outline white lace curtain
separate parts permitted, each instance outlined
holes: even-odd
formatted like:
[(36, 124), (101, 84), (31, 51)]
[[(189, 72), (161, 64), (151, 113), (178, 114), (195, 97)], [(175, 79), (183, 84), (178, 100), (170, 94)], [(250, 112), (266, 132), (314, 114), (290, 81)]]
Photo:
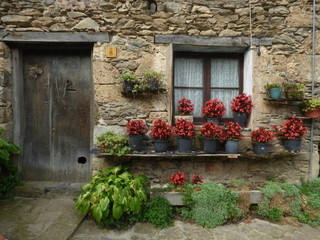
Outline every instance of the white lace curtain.
[[(174, 99), (174, 104), (175, 112), (177, 112), (178, 101), (183, 97), (190, 99), (195, 105), (194, 117), (201, 117), (201, 108), (204, 103), (203, 100), (204, 89), (203, 82), (203, 74), (204, 69), (203, 64), (203, 59), (181, 58), (176, 58), (175, 61), (174, 75), (175, 87), (181, 87), (174, 89), (175, 98)], [(211, 88), (239, 88), (239, 62), (237, 59), (219, 58), (213, 58), (211, 61)], [(227, 108), (227, 114), (223, 117), (232, 117), (230, 109), (230, 103), (233, 97), (239, 94), (239, 89), (211, 89), (211, 99), (218, 99), (223, 101)]]

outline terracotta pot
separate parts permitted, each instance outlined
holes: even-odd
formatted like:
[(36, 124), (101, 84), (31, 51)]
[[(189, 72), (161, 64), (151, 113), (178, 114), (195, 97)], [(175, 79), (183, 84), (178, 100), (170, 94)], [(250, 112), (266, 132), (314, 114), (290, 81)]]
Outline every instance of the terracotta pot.
[(305, 115), (309, 118), (314, 118), (315, 119), (320, 118), (320, 110), (311, 110), (307, 111)]

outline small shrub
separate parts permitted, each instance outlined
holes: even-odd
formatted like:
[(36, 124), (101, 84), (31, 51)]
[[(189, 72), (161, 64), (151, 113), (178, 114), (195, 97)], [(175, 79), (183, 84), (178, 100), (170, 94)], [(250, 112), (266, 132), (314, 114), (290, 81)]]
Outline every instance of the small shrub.
[(273, 222), (279, 222), (281, 219), (283, 214), (283, 210), (282, 209), (277, 207), (275, 207), (271, 208), (268, 212), (268, 216), (267, 217)]
[(231, 219), (236, 218), (241, 216), (241, 210), (237, 207), (236, 203), (239, 199), (237, 192), (232, 192), (226, 189), (223, 185), (210, 182), (205, 183), (201, 184), (202, 190), (194, 192), (192, 195), (192, 200), (194, 201), (194, 205), (191, 211), (192, 217), (197, 223), (206, 227), (215, 227), (220, 225)]
[(310, 205), (314, 208), (320, 210), (320, 194), (311, 194), (308, 199), (307, 202)]
[(164, 228), (172, 225), (173, 223), (173, 210), (171, 205), (169, 201), (163, 197), (157, 196), (153, 198), (148, 202), (147, 201), (144, 217), (145, 220), (153, 224), (154, 226)]
[(97, 146), (101, 152), (115, 154), (118, 156), (121, 156), (129, 152), (130, 152), (131, 148), (128, 145), (128, 139), (125, 137), (116, 134), (112, 132), (108, 131), (108, 132), (103, 133), (97, 137)]

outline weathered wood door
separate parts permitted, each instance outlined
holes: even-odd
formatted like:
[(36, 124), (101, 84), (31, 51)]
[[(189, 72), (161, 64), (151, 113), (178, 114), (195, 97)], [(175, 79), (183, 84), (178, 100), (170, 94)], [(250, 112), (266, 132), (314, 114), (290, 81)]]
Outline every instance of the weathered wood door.
[(88, 180), (90, 173), (90, 159), (89, 155), (90, 145), (90, 109), (92, 92), (91, 69), (91, 55), (90, 50), (29, 50), (23, 52), (24, 101), (24, 136), (23, 157), (21, 166), (22, 174), (22, 178), (26, 180), (49, 181), (67, 181), (76, 182)]

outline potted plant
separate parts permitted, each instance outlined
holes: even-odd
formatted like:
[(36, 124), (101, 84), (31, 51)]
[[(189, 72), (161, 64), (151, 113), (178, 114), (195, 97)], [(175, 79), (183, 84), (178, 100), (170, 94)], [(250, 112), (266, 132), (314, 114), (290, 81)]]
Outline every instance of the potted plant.
[(221, 132), (221, 128), (217, 127), (219, 126), (210, 121), (211, 122), (205, 123), (203, 124), (200, 130), (202, 138), (203, 137), (204, 137), (203, 140), (204, 152), (212, 154), (217, 152), (217, 147), (219, 139), (220, 141), (222, 130)]
[(151, 136), (155, 139), (154, 143), (154, 147), (156, 152), (167, 152), (168, 150), (168, 139), (171, 137), (172, 133), (170, 125), (160, 119), (160, 118), (155, 121), (154, 122), (151, 132)]
[(175, 123), (174, 130), (174, 132), (178, 135), (177, 144), (177, 148), (179, 152), (191, 152), (193, 143), (193, 139), (195, 136), (196, 135), (195, 126), (192, 122), (182, 118), (178, 118)]
[(183, 97), (178, 101), (178, 116), (175, 116), (175, 121), (180, 118), (183, 118), (188, 120), (192, 122), (193, 122), (193, 114), (192, 116), (194, 109), (194, 105), (191, 101), (190, 99), (185, 99), (187, 98)]
[(305, 85), (301, 83), (285, 83), (284, 85), (284, 89), (286, 96), (286, 98), (296, 100), (302, 100), (304, 96), (305, 89)]
[(266, 155), (268, 154), (268, 150), (269, 142), (273, 141), (273, 137), (274, 133), (273, 131), (266, 130), (265, 128), (261, 127), (256, 130), (252, 131), (251, 136), (251, 137), (253, 144), (253, 150), (255, 154), (260, 155)]
[(276, 131), (276, 135), (281, 139), (284, 141), (284, 148), (290, 152), (299, 152), (300, 150), (301, 140), (306, 134), (307, 128), (302, 125), (303, 121), (299, 119), (294, 116), (290, 117), (285, 123), (282, 124), (280, 128), (275, 127), (277, 126), (272, 126), (272, 128)]
[(99, 150), (104, 153), (108, 153), (115, 154), (120, 157), (121, 156), (127, 153), (131, 150), (128, 143), (128, 139), (125, 137), (121, 136), (109, 131), (106, 132), (101, 134), (97, 137), (97, 143), (96, 143)]
[(301, 105), (300, 106), (302, 110), (308, 118), (320, 118), (320, 99), (309, 99), (311, 100), (306, 100), (302, 101)]
[(149, 87), (149, 91), (152, 93), (156, 93), (160, 90), (161, 86), (163, 89), (164, 85), (161, 81), (161, 80), (163, 77), (163, 75), (157, 72), (144, 72), (143, 75), (143, 83), (147, 84)]
[(132, 151), (141, 151), (142, 149), (142, 144), (143, 138), (146, 132), (147, 132), (147, 128), (146, 126), (142, 120), (132, 120), (126, 125), (127, 131), (128, 136), (129, 134), (129, 143)]
[(138, 76), (134, 74), (130, 73), (126, 73), (119, 76), (121, 77), (123, 82), (123, 86), (124, 92), (129, 93), (133, 92), (137, 87), (138, 85)]
[(242, 132), (242, 127), (236, 122), (225, 122), (222, 128), (221, 139), (225, 141), (225, 152), (228, 154), (237, 154), (238, 152), (238, 144), (241, 137), (242, 139), (243, 135), (241, 134)]
[(240, 124), (240, 126), (245, 127), (247, 123), (248, 115), (251, 114), (252, 109), (253, 105), (252, 101), (251, 96), (246, 94), (247, 93), (243, 93), (233, 98), (233, 100), (231, 102), (231, 110), (234, 114), (234, 122), (236, 122)]
[(271, 84), (266, 84), (265, 87), (268, 92), (270, 97), (273, 99), (279, 99), (281, 98), (282, 88), (280, 84), (276, 83), (269, 83)]
[(209, 100), (203, 105), (202, 109), (202, 113), (203, 117), (207, 118), (207, 122), (211, 121), (216, 124), (219, 124), (220, 120), (221, 117), (225, 114), (226, 110), (226, 108), (223, 102), (217, 99), (213, 99), (215, 100)]

